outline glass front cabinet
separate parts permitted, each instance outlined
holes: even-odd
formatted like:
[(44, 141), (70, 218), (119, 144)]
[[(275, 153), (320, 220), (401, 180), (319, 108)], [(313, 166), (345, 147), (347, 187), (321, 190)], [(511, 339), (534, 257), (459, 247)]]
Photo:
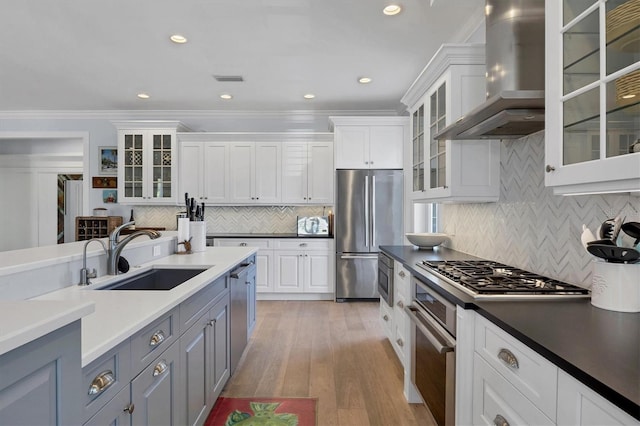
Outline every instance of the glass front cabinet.
[(472, 140), (456, 141), (435, 139), (434, 135), (485, 100), (485, 65), (484, 45), (479, 44), (461, 45), (445, 45), (438, 51), (402, 99), (411, 114), (410, 164), (412, 188), (412, 200), (419, 202), (488, 202), (497, 201), (499, 197), (499, 167), (500, 145), (498, 140)]
[(176, 133), (180, 126), (178, 122), (155, 122), (120, 122), (114, 123), (118, 130), (118, 202), (125, 204), (129, 203), (142, 204), (175, 204), (177, 197), (177, 182)]
[(573, 194), (640, 191), (640, 0), (564, 0), (546, 3), (546, 35), (547, 45), (546, 68), (546, 185), (553, 187), (556, 194)]

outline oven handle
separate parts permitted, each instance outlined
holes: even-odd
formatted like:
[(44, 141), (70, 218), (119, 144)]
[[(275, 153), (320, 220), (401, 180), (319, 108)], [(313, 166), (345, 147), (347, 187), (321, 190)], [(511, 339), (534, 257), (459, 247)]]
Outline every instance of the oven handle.
[(455, 342), (437, 330), (438, 325), (435, 320), (434, 320), (427, 315), (422, 314), (418, 309), (412, 306), (405, 306), (404, 310), (409, 315), (410, 319), (435, 348), (438, 353), (441, 354), (454, 351), (455, 349)]

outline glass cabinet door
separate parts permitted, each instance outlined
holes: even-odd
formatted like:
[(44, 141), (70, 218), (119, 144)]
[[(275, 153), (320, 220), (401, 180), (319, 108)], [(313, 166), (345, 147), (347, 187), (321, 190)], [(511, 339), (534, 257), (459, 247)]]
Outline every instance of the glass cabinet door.
[(152, 171), (152, 198), (172, 198), (171, 188), (172, 142), (172, 138), (170, 134), (153, 134), (153, 147), (152, 156), (153, 160)]
[(143, 198), (143, 193), (144, 175), (143, 134), (124, 134), (124, 141), (124, 196), (128, 198)]
[[(562, 89), (563, 137), (562, 164), (568, 165), (618, 156), (640, 151), (640, 3), (636, 0), (610, 0), (603, 2), (565, 0), (563, 6), (563, 70)], [(605, 29), (599, 25), (604, 15)]]
[(413, 192), (419, 192), (425, 189), (424, 171), (425, 169), (424, 140), (424, 105), (420, 105), (418, 109), (412, 114), (412, 149), (413, 155), (412, 160), (413, 182)]
[(430, 131), (429, 138), (430, 179), (430, 188), (439, 188), (447, 186), (446, 177), (446, 140), (440, 140), (434, 139), (435, 134), (442, 130), (446, 127), (446, 83), (443, 83), (430, 97), (430, 103), (429, 126)]

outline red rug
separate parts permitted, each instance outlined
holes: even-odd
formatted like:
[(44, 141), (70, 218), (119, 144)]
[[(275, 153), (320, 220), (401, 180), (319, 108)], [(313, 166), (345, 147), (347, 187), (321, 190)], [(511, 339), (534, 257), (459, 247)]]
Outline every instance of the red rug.
[(316, 426), (316, 398), (233, 398), (219, 397), (216, 402), (204, 425), (209, 426), (232, 426), (237, 424), (248, 425), (254, 425), (269, 424), (287, 426)]

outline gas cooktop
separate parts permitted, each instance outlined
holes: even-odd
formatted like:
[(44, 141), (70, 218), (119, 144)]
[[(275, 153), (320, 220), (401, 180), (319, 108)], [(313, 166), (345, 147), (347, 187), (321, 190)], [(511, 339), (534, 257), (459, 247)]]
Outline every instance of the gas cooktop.
[(509, 298), (568, 297), (588, 297), (590, 290), (496, 262), (484, 260), (470, 260), (468, 261), (419, 261), (418, 266), (442, 278), (478, 299)]

